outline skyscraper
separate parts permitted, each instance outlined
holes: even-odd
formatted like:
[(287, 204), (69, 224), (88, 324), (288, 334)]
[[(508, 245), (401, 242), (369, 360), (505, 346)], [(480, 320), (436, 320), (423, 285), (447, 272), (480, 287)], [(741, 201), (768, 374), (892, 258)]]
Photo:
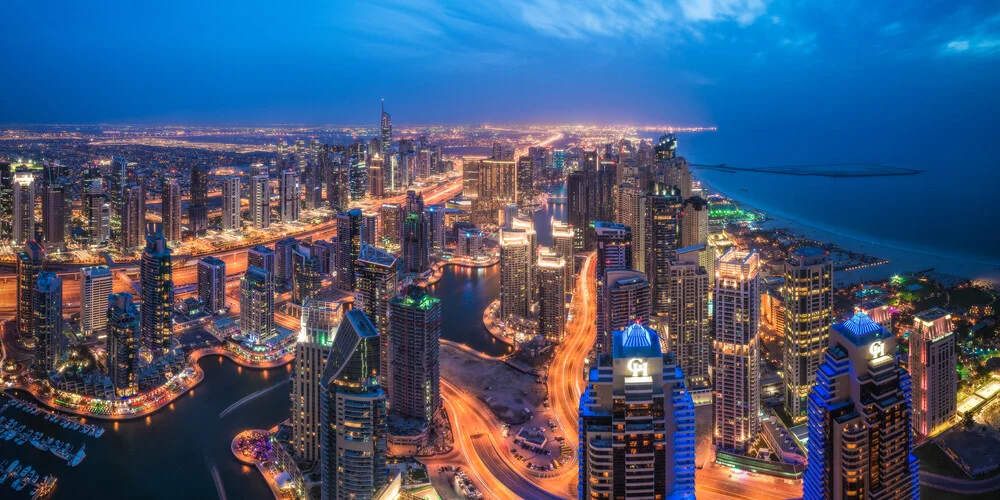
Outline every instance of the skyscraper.
[(483, 157), (462, 157), (463, 169), (463, 186), (462, 197), (473, 200), (478, 199), (479, 190), (480, 168), (480, 163)]
[(255, 266), (269, 273), (275, 273), (275, 254), (273, 250), (262, 245), (258, 245), (248, 249), (247, 266)]
[(390, 363), (391, 369), (390, 406), (393, 411), (407, 418), (421, 420), (425, 426), (429, 426), (441, 405), (439, 358), (439, 341), (441, 330), (441, 300), (427, 294), (424, 288), (412, 284), (406, 292), (394, 297), (390, 303)]
[(117, 229), (120, 224), (126, 187), (133, 183), (135, 177), (134, 172), (135, 167), (128, 164), (124, 158), (118, 157), (114, 157), (111, 162), (110, 172), (108, 178), (108, 192), (112, 215), (112, 225)]
[(619, 186), (617, 198), (616, 222), (629, 227), (632, 233), (633, 259), (633, 269), (645, 272), (646, 243), (646, 233), (645, 229), (646, 219), (646, 193), (644, 189), (636, 187), (631, 184), (626, 183)]
[(388, 157), (384, 157), (380, 153), (376, 153), (369, 158), (367, 170), (368, 174), (368, 196), (374, 198), (380, 198), (384, 197), (386, 193), (385, 182), (385, 164)]
[(33, 308), (34, 318), (33, 323), (35, 343), (34, 349), (33, 370), (38, 377), (46, 377), (56, 369), (63, 341), (62, 319), (62, 280), (52, 272), (41, 271), (38, 276), (33, 293)]
[(274, 319), (274, 303), (275, 287), (272, 273), (258, 267), (250, 265), (241, 279), (240, 310), (240, 331), (255, 343), (264, 343), (276, 334)]
[(363, 199), (368, 191), (368, 165), (364, 158), (358, 157), (353, 157), (351, 161), (348, 173), (348, 177), (350, 200), (355, 201)]
[(280, 195), (279, 206), (279, 212), (282, 223), (296, 222), (299, 219), (301, 206), (301, 190), (299, 182), (299, 174), (295, 171), (290, 169), (280, 173), (279, 182), (279, 191)]
[(613, 342), (606, 355), (599, 356), (597, 364), (590, 369), (587, 386), (580, 399), (579, 498), (654, 498), (695, 499), (695, 412), (691, 396), (686, 387), (682, 370), (672, 364), (672, 356), (663, 356), (656, 332), (638, 323), (632, 323), (627, 328), (613, 332)]
[(828, 253), (818, 248), (804, 247), (793, 251), (784, 266), (784, 285), (782, 289), (782, 297), (785, 308), (785, 323), (783, 357), (783, 369), (785, 377), (785, 410), (795, 421), (803, 421), (806, 416), (806, 402), (815, 379), (816, 371), (822, 361), (829, 337), (829, 328), (832, 322), (833, 287), (832, 282), (833, 272)]
[(256, 229), (265, 229), (269, 227), (270, 223), (270, 204), (271, 188), (269, 179), (266, 174), (259, 174), (251, 177), (250, 196), (250, 219), (252, 226)]
[(322, 500), (348, 500), (371, 497), (386, 481), (387, 415), (387, 395), (378, 381), (380, 361), (379, 333), (363, 311), (355, 309), (347, 312), (336, 333), (330, 355), (322, 376), (321, 458)]
[(293, 250), (292, 302), (300, 305), (310, 299), (315, 299), (322, 287), (322, 259), (321, 252), (312, 244), (301, 242)]
[(197, 260), (197, 278), (198, 298), (205, 310), (212, 314), (218, 314), (226, 309), (226, 266), (225, 262), (213, 256), (209, 256)]
[(708, 207), (708, 202), (699, 196), (693, 196), (684, 201), (680, 214), (680, 247), (686, 247), (701, 244), (706, 244), (708, 237), (708, 224), (709, 220)]
[(206, 234), (208, 226), (208, 172), (206, 167), (201, 165), (196, 165), (191, 168), (190, 189), (189, 220), (189, 228), (195, 236), (202, 236)]
[(107, 339), (107, 370), (116, 396), (121, 398), (136, 395), (138, 391), (138, 369), (140, 342), (140, 314), (130, 293), (118, 293), (110, 295), (107, 299), (109, 304), (106, 313), (108, 330)]
[(398, 276), (397, 261), (394, 256), (374, 246), (363, 245), (355, 263), (355, 278), (354, 307), (364, 312), (376, 327), (380, 335), (381, 356), (382, 364), (380, 368), (380, 384), (387, 388), (390, 377), (389, 354), (389, 302), (396, 295), (398, 288)]
[(147, 229), (146, 244), (140, 266), (140, 283), (142, 294), (141, 321), (140, 329), (143, 346), (150, 350), (154, 357), (159, 357), (168, 353), (173, 347), (172, 331), (174, 292), (172, 273), (171, 251), (168, 247), (158, 224), (150, 224)]
[(322, 302), (310, 299), (302, 307), (301, 326), (295, 350), (294, 373), (291, 395), (291, 420), (293, 449), (297, 458), (314, 462), (319, 461), (321, 456), (321, 391), (322, 373), (328, 359), (336, 330), (341, 321), (342, 313), (339, 303)]
[(431, 252), (436, 255), (440, 255), (446, 249), (445, 207), (441, 205), (428, 206), (427, 213), (430, 224)]
[(119, 250), (124, 253), (132, 253), (141, 247), (143, 241), (145, 226), (145, 199), (144, 190), (140, 184), (133, 184), (126, 187), (123, 196), (118, 244)]
[(657, 188), (646, 197), (646, 223), (644, 227), (646, 234), (646, 250), (647, 254), (645, 258), (646, 274), (653, 289), (653, 315), (666, 315), (669, 308), (669, 289), (670, 261), (674, 259), (678, 241), (677, 213), (681, 206), (681, 198), (670, 190)]
[(530, 305), (531, 290), (534, 286), (530, 282), (531, 273), (530, 271), (531, 261), (530, 242), (527, 234), (522, 230), (500, 231), (500, 298), (500, 317), (505, 321), (512, 317), (521, 318), (527, 318)]
[(182, 238), (182, 227), (181, 223), (182, 211), (182, 200), (180, 187), (176, 179), (164, 177), (161, 186), (161, 214), (164, 237), (168, 242), (179, 242)]
[(347, 209), (350, 199), (348, 169), (345, 163), (345, 158), (341, 157), (331, 162), (326, 174), (326, 189), (327, 197), (331, 210), (338, 213)]
[(300, 242), (293, 237), (286, 237), (276, 242), (274, 246), (275, 262), (274, 280), (276, 289), (280, 291), (287, 290), (292, 286), (295, 267), (294, 262), (294, 252)]
[(914, 382), (912, 402), (914, 431), (921, 436), (930, 436), (948, 427), (954, 420), (957, 409), (958, 373), (956, 369), (957, 363), (957, 344), (950, 313), (940, 308), (936, 307), (914, 315), (913, 327), (909, 332), (909, 350), (908, 367)]
[(428, 270), (430, 266), (430, 222), (425, 212), (412, 212), (407, 215), (403, 222), (403, 239), (402, 243), (403, 251), (404, 273), (420, 274)]
[(43, 198), (42, 212), (43, 222), (43, 233), (46, 249), (50, 252), (60, 252), (64, 250), (72, 231), (72, 201), (70, 195), (68, 182), (63, 177), (49, 182), (46, 186)]
[(391, 118), (390, 114), (385, 111), (384, 104), (384, 98), (381, 104), (382, 105), (381, 112), (381, 125), (380, 136), (381, 152), (383, 156), (387, 155), (391, 148), (392, 138), (392, 131)]
[(606, 284), (602, 294), (597, 298), (600, 302), (598, 309), (603, 312), (597, 320), (597, 336), (595, 342), (595, 350), (597, 354), (610, 352), (612, 332), (622, 329), (632, 323), (637, 323), (648, 326), (651, 314), (651, 288), (644, 274), (639, 272), (624, 269), (608, 271), (605, 275)]
[(11, 239), (13, 230), (12, 228), (14, 200), (13, 190), (14, 188), (13, 171), (9, 162), (0, 161), (0, 239)]
[(670, 283), (667, 316), (669, 335), (667, 343), (670, 352), (675, 353), (678, 365), (682, 368), (690, 381), (707, 381), (709, 372), (710, 340), (709, 324), (711, 319), (708, 312), (709, 292), (709, 278), (705, 269), (699, 263), (699, 253), (704, 250), (704, 245), (682, 248), (677, 251), (675, 260), (670, 263)]
[(534, 170), (532, 158), (528, 156), (522, 156), (518, 158), (516, 165), (516, 202), (518, 206), (524, 208), (530, 206), (534, 201), (534, 195), (533, 180)]
[(103, 191), (102, 185), (100, 181), (93, 181), (88, 186), (83, 196), (83, 205), (84, 215), (87, 220), (87, 225), (86, 229), (90, 244), (95, 247), (101, 247), (107, 244), (110, 238), (110, 206)]
[(537, 270), (539, 294), (539, 332), (543, 337), (552, 342), (561, 342), (565, 336), (566, 318), (565, 296), (566, 292), (566, 282), (565, 278), (566, 268), (565, 259), (551, 251), (542, 251), (538, 256)]
[(26, 172), (18, 172), (14, 174), (13, 185), (13, 244), (17, 246), (35, 238), (35, 187), (33, 174)]
[(604, 272), (611, 270), (633, 269), (632, 231), (630, 227), (618, 223), (597, 221), (594, 224), (594, 239), (597, 250), (596, 272), (598, 281), (603, 281)]
[(756, 251), (744, 251), (732, 249), (719, 259), (715, 279), (714, 310), (715, 322), (715, 364), (714, 368), (715, 410), (714, 443), (719, 450), (745, 453), (758, 437), (760, 425), (760, 340), (759, 336), (760, 314), (760, 260)]
[(90, 338), (100, 333), (106, 332), (107, 320), (108, 297), (113, 293), (113, 278), (110, 268), (102, 265), (82, 268), (80, 272), (80, 326), (81, 334), (86, 338)]
[(337, 227), (338, 248), (337, 261), (338, 266), (336, 279), (337, 287), (346, 291), (353, 291), (355, 283), (355, 263), (361, 250), (361, 209), (353, 209), (352, 210), (338, 214), (336, 223)]
[(859, 311), (850, 320), (830, 326), (829, 342), (808, 397), (808, 422), (807, 465), (803, 481), (804, 499), (811, 500), (834, 498), (881, 499), (918, 499), (919, 463), (912, 453), (914, 443), (911, 430), (910, 377), (895, 358), (896, 338), (864, 313)]
[(31, 240), (25, 246), (24, 250), (18, 253), (16, 264), (17, 270), (16, 307), (16, 320), (19, 335), (24, 345), (30, 347), (34, 345), (34, 336), (33, 291), (44, 262), (45, 254), (43, 247), (37, 241)]
[(563, 222), (559, 221), (553, 217), (551, 222), (552, 226), (552, 250), (565, 260), (565, 276), (566, 284), (565, 289), (567, 293), (574, 293), (575, 287), (575, 257), (574, 234), (573, 227)]
[(395, 203), (383, 203), (379, 209), (379, 218), (381, 225), (379, 241), (377, 246), (391, 251), (395, 251), (401, 247), (401, 242), (403, 226), (403, 220), (405, 216), (403, 207)]
[(242, 226), (241, 211), (241, 179), (237, 176), (227, 176), (222, 181), (222, 199), (223, 207), (222, 226), (225, 231), (240, 231)]

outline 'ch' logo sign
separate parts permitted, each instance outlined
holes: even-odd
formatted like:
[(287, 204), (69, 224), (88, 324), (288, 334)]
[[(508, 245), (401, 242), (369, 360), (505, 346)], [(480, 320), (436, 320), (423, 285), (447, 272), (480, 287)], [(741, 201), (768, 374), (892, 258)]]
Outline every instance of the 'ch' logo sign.
[(628, 361), (627, 368), (631, 373), (632, 377), (648, 377), (648, 363), (642, 360), (643, 359), (634, 358)]

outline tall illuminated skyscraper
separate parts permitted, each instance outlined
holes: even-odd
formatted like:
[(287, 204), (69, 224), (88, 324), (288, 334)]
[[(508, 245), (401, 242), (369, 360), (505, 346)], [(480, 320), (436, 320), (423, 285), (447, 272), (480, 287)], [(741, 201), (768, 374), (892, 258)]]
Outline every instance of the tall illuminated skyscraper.
[(680, 247), (686, 247), (701, 244), (707, 244), (709, 215), (708, 212), (708, 202), (701, 197), (695, 196), (684, 201), (680, 215)]
[(760, 426), (760, 340), (759, 336), (760, 314), (760, 259), (756, 251), (744, 251), (732, 249), (719, 259), (715, 279), (714, 310), (715, 322), (715, 364), (714, 368), (715, 410), (714, 443), (719, 450), (744, 454), (758, 437)]
[(275, 259), (274, 278), (275, 286), (278, 291), (284, 291), (290, 288), (292, 285), (295, 267), (294, 266), (294, 251), (299, 246), (299, 241), (290, 236), (275, 242), (274, 249)]
[(135, 179), (135, 165), (130, 165), (123, 157), (114, 157), (111, 162), (111, 165), (108, 177), (108, 200), (112, 210), (112, 225), (117, 229), (120, 225), (122, 209), (125, 196), (125, 190)]
[(567, 220), (574, 232), (574, 245), (577, 250), (591, 250), (590, 234), (588, 229), (590, 224), (589, 188), (587, 182), (587, 175), (582, 171), (574, 170), (567, 173)]
[(362, 214), (360, 209), (352, 209), (352, 210), (338, 214), (336, 219), (338, 245), (337, 260), (337, 275), (336, 279), (337, 287), (346, 291), (353, 291), (355, 284), (355, 263), (361, 250), (361, 222)]
[(645, 212), (646, 252), (645, 261), (646, 273), (653, 290), (653, 314), (659, 316), (667, 315), (669, 307), (670, 273), (670, 261), (674, 259), (678, 245), (678, 227), (677, 218), (681, 205), (681, 198), (673, 191), (659, 186), (647, 195)]
[(14, 201), (13, 190), (13, 172), (10, 162), (0, 161), (0, 239), (10, 239), (12, 236), (12, 226)]
[(544, 249), (538, 256), (537, 271), (539, 294), (539, 332), (543, 337), (552, 342), (561, 342), (565, 336), (566, 320), (566, 297), (565, 278), (566, 268), (565, 259), (554, 252)]
[(279, 191), (280, 195), (279, 204), (279, 210), (281, 222), (286, 223), (298, 221), (300, 215), (301, 203), (301, 190), (299, 182), (299, 176), (297, 172), (292, 169), (283, 171), (279, 175)]
[(256, 229), (265, 229), (269, 227), (271, 215), (270, 212), (270, 204), (271, 188), (269, 179), (266, 173), (252, 176), (250, 188), (250, 219), (252, 226)]
[(650, 322), (651, 310), (651, 288), (644, 274), (639, 272), (624, 269), (608, 271), (605, 275), (607, 283), (602, 294), (597, 298), (600, 302), (598, 309), (603, 312), (597, 320), (597, 336), (595, 342), (595, 350), (598, 355), (610, 352), (612, 332), (623, 329), (631, 323), (638, 323), (648, 327)]
[(191, 168), (190, 189), (189, 220), (189, 228), (195, 236), (202, 236), (206, 234), (208, 226), (208, 171), (206, 167), (202, 165), (197, 165)]
[(34, 318), (33, 323), (35, 343), (32, 365), (33, 370), (38, 377), (46, 377), (56, 369), (63, 342), (62, 317), (62, 280), (52, 272), (43, 271), (39, 273), (33, 292), (33, 308)]
[(16, 318), (18, 333), (24, 346), (32, 347), (35, 340), (34, 336), (33, 291), (44, 262), (45, 254), (43, 247), (37, 241), (31, 240), (25, 245), (24, 250), (18, 253), (16, 262), (17, 274), (16, 301)]
[(382, 155), (376, 152), (373, 156), (369, 157), (367, 170), (368, 174), (368, 196), (374, 198), (383, 198), (386, 194), (385, 180), (386, 162), (389, 158)]
[(709, 292), (709, 278), (705, 269), (699, 263), (699, 253), (704, 250), (704, 245), (682, 248), (676, 252), (676, 258), (670, 264), (670, 284), (668, 308), (666, 317), (669, 333), (668, 347), (670, 352), (675, 353), (678, 362), (690, 381), (707, 381), (709, 373), (710, 345), (710, 318), (708, 310)]
[(828, 344), (829, 330), (832, 320), (833, 290), (833, 275), (832, 264), (826, 251), (817, 248), (805, 247), (794, 250), (785, 265), (782, 293), (785, 313), (785, 323), (783, 357), (783, 366), (785, 385), (785, 410), (795, 421), (803, 421), (806, 416), (806, 401), (815, 380), (816, 373)]
[(911, 424), (911, 383), (909, 374), (896, 361), (896, 338), (864, 313), (859, 311), (850, 320), (830, 326), (829, 341), (808, 398), (808, 421), (807, 466), (803, 481), (804, 499), (811, 500), (835, 498), (878, 499), (919, 499), (919, 461), (911, 454), (914, 446)]
[(274, 250), (268, 248), (262, 245), (258, 245), (248, 249), (247, 266), (255, 266), (265, 271), (273, 274), (275, 271), (275, 255)]
[(573, 227), (563, 222), (559, 221), (553, 217), (551, 222), (552, 226), (552, 250), (565, 260), (565, 276), (566, 284), (565, 289), (567, 293), (574, 293), (575, 287), (575, 257), (574, 234)]
[(240, 231), (242, 226), (241, 209), (241, 181), (239, 176), (227, 176), (222, 181), (222, 204), (223, 202), (222, 228), (227, 231)]
[(295, 350), (294, 373), (291, 395), (291, 419), (293, 451), (298, 459), (316, 462), (321, 459), (321, 390), (322, 374), (328, 359), (336, 331), (341, 321), (343, 313), (338, 303), (323, 302), (310, 299), (302, 306), (301, 326)]
[(321, 253), (318, 248), (312, 244), (301, 242), (293, 249), (292, 301), (296, 304), (304, 304), (307, 300), (316, 298), (322, 286), (322, 262)]
[(402, 246), (404, 267), (403, 271), (407, 273), (420, 274), (428, 270), (430, 266), (431, 243), (430, 238), (430, 221), (424, 212), (412, 212), (405, 217), (403, 223), (403, 233)]
[(633, 259), (633, 269), (638, 271), (645, 272), (646, 243), (646, 233), (645, 229), (646, 219), (646, 193), (644, 189), (625, 183), (618, 187), (616, 217), (615, 222), (628, 226), (632, 233)]
[(275, 286), (272, 272), (250, 265), (241, 279), (240, 310), (240, 328), (241, 332), (256, 343), (264, 343), (276, 335), (276, 331), (274, 319), (274, 308)]
[(80, 272), (80, 326), (81, 334), (86, 338), (90, 338), (101, 332), (106, 332), (107, 318), (108, 297), (113, 293), (113, 276), (109, 267), (103, 266), (83, 267)]
[(597, 250), (597, 258), (596, 271), (598, 281), (603, 281), (604, 272), (611, 270), (633, 269), (633, 234), (631, 228), (622, 224), (600, 221), (595, 221), (594, 226), (594, 239)]
[(142, 294), (141, 321), (141, 336), (143, 345), (157, 358), (166, 354), (173, 348), (173, 338), (172, 334), (174, 289), (172, 275), (171, 251), (168, 247), (158, 224), (150, 224), (147, 230), (146, 243), (140, 266), (140, 283)]
[(390, 114), (385, 111), (384, 104), (384, 98), (381, 103), (381, 125), (380, 136), (381, 152), (383, 156), (387, 156), (387, 155), (391, 148), (392, 140), (392, 131), (391, 118)]
[(68, 181), (64, 178), (52, 180), (46, 185), (42, 200), (43, 235), (47, 252), (60, 252), (64, 250), (72, 232), (72, 201), (70, 195)]
[(16, 172), (13, 179), (13, 244), (17, 246), (35, 238), (35, 186), (33, 173), (25, 172)]
[(87, 221), (86, 231), (91, 245), (95, 247), (104, 247), (110, 239), (110, 226), (111, 210), (100, 181), (94, 181), (87, 188), (83, 196), (83, 204), (84, 216)]
[(445, 207), (442, 205), (434, 205), (427, 208), (427, 215), (429, 219), (431, 243), (430, 246), (431, 252), (436, 255), (440, 255), (445, 250), (446, 246)]
[(405, 215), (403, 207), (396, 203), (384, 203), (379, 207), (380, 234), (377, 246), (391, 251), (395, 251), (400, 248), (403, 228), (403, 222)]
[(107, 357), (106, 365), (116, 397), (126, 397), (136, 395), (138, 391), (138, 370), (140, 342), (140, 314), (131, 294), (127, 293), (118, 293), (111, 295), (107, 298), (109, 305), (106, 312), (108, 332), (106, 345)]
[(940, 308), (933, 308), (914, 315), (913, 327), (909, 332), (909, 351), (908, 366), (913, 382), (913, 426), (916, 433), (922, 436), (927, 436), (935, 434), (953, 423), (957, 409), (958, 380), (957, 365), (957, 344), (950, 313)]
[(686, 387), (683, 371), (672, 363), (672, 356), (663, 356), (656, 332), (638, 323), (632, 323), (624, 329), (613, 332), (613, 340), (607, 354), (599, 356), (596, 366), (591, 367), (586, 388), (580, 400), (579, 487), (579, 498), (652, 498), (695, 499), (695, 413), (692, 398)]
[(180, 187), (176, 179), (164, 177), (161, 186), (161, 215), (164, 237), (169, 242), (179, 242), (182, 238), (182, 227), (181, 223), (182, 211), (182, 200)]
[(441, 327), (441, 300), (427, 294), (424, 288), (417, 286), (410, 286), (407, 291), (391, 299), (389, 313), (391, 382), (389, 386), (391, 410), (407, 418), (421, 421), (424, 426), (429, 426), (441, 405), (439, 356)]
[(121, 224), (117, 242), (119, 250), (125, 253), (132, 253), (141, 247), (145, 232), (145, 212), (146, 208), (144, 188), (138, 184), (131, 184), (125, 188), (120, 220)]
[(382, 366), (380, 368), (380, 383), (387, 388), (390, 375), (389, 356), (389, 303), (398, 292), (398, 263), (394, 256), (374, 246), (363, 245), (355, 263), (355, 278), (354, 307), (364, 312), (376, 327), (381, 337), (380, 341)]
[(213, 256), (208, 256), (197, 260), (197, 283), (198, 299), (210, 314), (217, 314), (226, 309), (226, 265), (224, 261)]
[(522, 230), (512, 230), (500, 232), (500, 315), (502, 319), (506, 320), (511, 317), (522, 318), (527, 318), (530, 305), (530, 274), (531, 259), (530, 244), (527, 234)]
[(330, 355), (322, 376), (321, 456), (322, 500), (351, 500), (374, 497), (374, 493), (386, 483), (387, 415), (387, 395), (382, 385), (378, 382), (380, 362), (379, 333), (362, 310), (354, 309), (347, 312), (336, 333)]

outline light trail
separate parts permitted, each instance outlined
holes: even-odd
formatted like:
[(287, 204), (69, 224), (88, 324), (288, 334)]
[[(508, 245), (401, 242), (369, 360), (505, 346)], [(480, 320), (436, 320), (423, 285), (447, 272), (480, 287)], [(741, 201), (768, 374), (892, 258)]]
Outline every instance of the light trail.
[(290, 379), (286, 379), (276, 383), (266, 388), (257, 391), (239, 400), (228, 407), (220, 413), (219, 418), (221, 419), (230, 412), (247, 403), (277, 388), (282, 385), (290, 382)]

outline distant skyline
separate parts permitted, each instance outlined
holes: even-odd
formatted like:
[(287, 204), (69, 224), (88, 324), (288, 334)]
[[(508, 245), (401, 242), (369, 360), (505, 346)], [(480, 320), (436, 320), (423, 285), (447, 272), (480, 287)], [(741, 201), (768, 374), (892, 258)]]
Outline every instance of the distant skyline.
[(993, 2), (789, 2), (758, 0), (613, 0), (601, 2), (538, 0), (429, 2), (421, 0), (370, 3), (306, 1), (288, 5), (254, 0), (207, 2), (184, 0), (167, 4), (114, 1), (87, 3), (12, 2), (5, 5), (0, 27), (7, 76), (0, 81), (0, 123), (232, 123), (377, 124), (379, 99), (384, 98), (395, 123), (667, 123), (680, 126), (742, 127), (747, 124), (785, 126), (827, 122), (841, 126), (978, 128), (992, 122), (998, 101), (993, 85), (1000, 73), (1000, 8)]

